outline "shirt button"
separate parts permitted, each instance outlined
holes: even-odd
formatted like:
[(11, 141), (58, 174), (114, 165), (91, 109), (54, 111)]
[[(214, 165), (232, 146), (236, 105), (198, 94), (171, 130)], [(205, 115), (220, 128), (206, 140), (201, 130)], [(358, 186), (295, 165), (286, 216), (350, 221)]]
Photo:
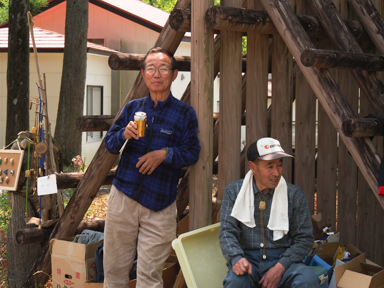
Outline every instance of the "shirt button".
[(260, 247), (264, 247), (264, 243), (260, 243)]

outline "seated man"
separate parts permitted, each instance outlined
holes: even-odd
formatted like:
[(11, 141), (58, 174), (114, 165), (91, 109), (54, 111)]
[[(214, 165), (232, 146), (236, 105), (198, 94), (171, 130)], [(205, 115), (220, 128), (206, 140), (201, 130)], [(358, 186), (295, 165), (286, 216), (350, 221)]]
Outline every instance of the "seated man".
[(302, 262), (312, 247), (313, 243), (312, 226), (308, 206), (304, 192), (298, 187), (286, 182), (282, 176), (283, 170), (283, 157), (294, 157), (285, 153), (281, 146), (279, 141), (272, 138), (263, 138), (250, 145), (247, 151), (247, 156), (250, 169), (245, 178), (234, 182), (226, 186), (221, 208), (221, 226), (219, 236), (220, 245), (229, 270), (224, 282), (224, 287), (242, 288), (249, 287), (266, 287), (270, 288), (279, 287), (319, 287), (319, 280), (317, 275)]

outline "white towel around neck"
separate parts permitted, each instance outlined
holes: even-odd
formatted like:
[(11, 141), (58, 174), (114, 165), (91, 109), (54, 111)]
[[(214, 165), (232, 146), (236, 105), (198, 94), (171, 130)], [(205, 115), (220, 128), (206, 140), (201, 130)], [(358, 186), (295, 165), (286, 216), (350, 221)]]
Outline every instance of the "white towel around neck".
[[(273, 240), (275, 241), (282, 238), (289, 230), (288, 207), (288, 201), (287, 184), (282, 175), (279, 182), (275, 189), (272, 201), (270, 216), (267, 227), (271, 230), (273, 230)], [(245, 177), (243, 183), (232, 210), (231, 216), (235, 218), (250, 228), (256, 227), (254, 216), (254, 195), (252, 179), (253, 181), (253, 172), (250, 170)]]

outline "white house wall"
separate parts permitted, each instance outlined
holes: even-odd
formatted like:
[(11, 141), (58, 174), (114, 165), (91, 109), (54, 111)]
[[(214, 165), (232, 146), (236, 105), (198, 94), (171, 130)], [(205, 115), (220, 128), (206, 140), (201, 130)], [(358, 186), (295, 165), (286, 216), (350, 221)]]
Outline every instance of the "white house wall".
[[(91, 54), (88, 54), (88, 60), (86, 82), (84, 102), (84, 110), (83, 114), (86, 115), (87, 113), (87, 86), (103, 86), (103, 115), (111, 115), (111, 70), (108, 65), (108, 56), (103, 56)], [(101, 144), (101, 140), (97, 141), (87, 141), (87, 133), (83, 131), (82, 136), (82, 150), (81, 154), (85, 163), (88, 164), (90, 163), (95, 153)], [(104, 137), (106, 132), (103, 132)]]

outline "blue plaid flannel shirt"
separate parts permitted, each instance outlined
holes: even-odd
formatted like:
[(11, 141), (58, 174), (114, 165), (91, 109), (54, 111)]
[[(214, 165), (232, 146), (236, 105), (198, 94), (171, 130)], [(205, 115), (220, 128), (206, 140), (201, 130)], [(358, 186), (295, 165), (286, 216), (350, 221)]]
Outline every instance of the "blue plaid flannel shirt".
[[(146, 136), (138, 139), (130, 139), (123, 151), (113, 184), (119, 190), (142, 205), (154, 211), (159, 211), (167, 207), (176, 200), (177, 188), (181, 168), (195, 164), (199, 157), (200, 147), (197, 135), (198, 126), (195, 112), (193, 108), (177, 99), (171, 93), (166, 101), (159, 101), (156, 107), (149, 96), (131, 101), (123, 108), (119, 117), (106, 135), (104, 141), (107, 150), (112, 154), (118, 154), (125, 141), (123, 134), (128, 121), (133, 121), (135, 112), (145, 112), (147, 116), (147, 123)], [(142, 175), (136, 167), (138, 158), (151, 151), (158, 150), (169, 147), (168, 154), (164, 161), (159, 165), (151, 175)]]

